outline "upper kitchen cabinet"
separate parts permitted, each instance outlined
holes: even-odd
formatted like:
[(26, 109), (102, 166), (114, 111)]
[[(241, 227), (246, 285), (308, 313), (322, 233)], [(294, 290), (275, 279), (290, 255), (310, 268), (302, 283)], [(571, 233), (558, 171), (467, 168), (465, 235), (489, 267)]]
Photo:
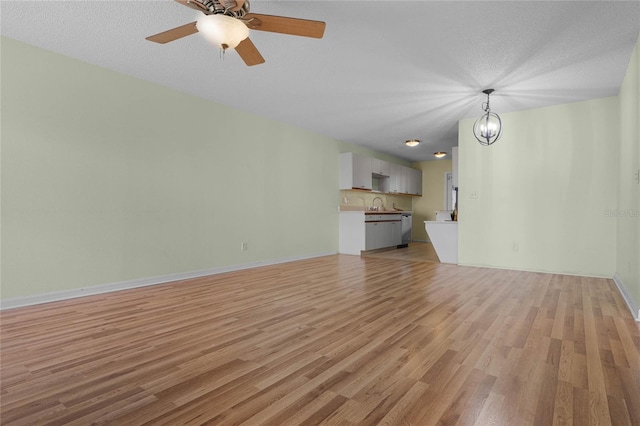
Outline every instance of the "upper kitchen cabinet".
[(407, 185), (407, 193), (414, 195), (422, 195), (422, 174), (421, 170), (410, 168), (406, 168), (407, 178), (406, 177)]
[(372, 174), (377, 175), (388, 177), (390, 176), (390, 164), (386, 161), (374, 158), (371, 159), (372, 169), (371, 168)]
[(391, 164), (390, 167), (389, 190), (390, 193), (404, 194), (407, 193), (407, 174), (405, 171), (406, 167), (396, 164)]
[(378, 192), (395, 194), (416, 195), (422, 195), (422, 171), (416, 169), (353, 153), (342, 153), (340, 156), (340, 190), (347, 190), (351, 189), (372, 190)]
[(389, 183), (389, 192), (391, 193), (415, 195), (422, 195), (422, 172), (419, 170), (391, 163)]
[(372, 159), (369, 157), (352, 153), (342, 153), (340, 156), (340, 189), (355, 189), (372, 190)]

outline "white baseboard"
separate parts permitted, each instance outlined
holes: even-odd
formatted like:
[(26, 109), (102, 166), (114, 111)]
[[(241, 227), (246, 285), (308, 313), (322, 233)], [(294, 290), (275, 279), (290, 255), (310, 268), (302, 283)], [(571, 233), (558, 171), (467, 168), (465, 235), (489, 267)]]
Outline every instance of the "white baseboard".
[(284, 263), (337, 254), (334, 252), (328, 252), (311, 255), (286, 258), (260, 262), (194, 271), (126, 281), (105, 284), (68, 290), (59, 291), (29, 296), (6, 299), (0, 301), (0, 310), (4, 310), (64, 300), (87, 296), (160, 284), (218, 274)]
[(640, 322), (640, 308), (634, 301), (618, 274), (616, 273), (613, 279), (625, 302), (636, 322)]

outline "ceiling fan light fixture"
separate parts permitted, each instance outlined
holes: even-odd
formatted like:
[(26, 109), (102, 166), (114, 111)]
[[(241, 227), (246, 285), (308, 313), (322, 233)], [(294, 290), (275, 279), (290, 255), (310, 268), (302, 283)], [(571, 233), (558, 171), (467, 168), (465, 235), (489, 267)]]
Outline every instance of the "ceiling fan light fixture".
[(405, 141), (405, 144), (410, 147), (414, 147), (420, 144), (420, 140), (416, 139), (412, 139)]
[(210, 42), (224, 50), (228, 48), (234, 48), (249, 36), (249, 28), (241, 21), (233, 17), (221, 14), (214, 14), (210, 15), (203, 15), (197, 21), (196, 26), (199, 32)]
[(435, 152), (434, 155), (436, 158), (442, 158), (446, 156), (447, 154), (446, 152), (438, 151), (440, 152)]
[(489, 95), (494, 92), (494, 89), (487, 89), (483, 91), (487, 96), (487, 101), (481, 106), (485, 112), (475, 123), (473, 129), (474, 135), (480, 144), (484, 146), (487, 146), (492, 144), (500, 138), (502, 130), (502, 125), (500, 117), (495, 113), (491, 112), (489, 104)]

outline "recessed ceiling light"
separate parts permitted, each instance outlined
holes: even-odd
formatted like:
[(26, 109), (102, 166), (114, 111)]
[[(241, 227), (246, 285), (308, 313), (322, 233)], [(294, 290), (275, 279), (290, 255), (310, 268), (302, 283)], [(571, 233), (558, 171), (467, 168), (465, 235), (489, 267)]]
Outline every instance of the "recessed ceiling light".
[(405, 142), (406, 145), (410, 147), (414, 147), (420, 144), (420, 140), (416, 139), (410, 139)]
[(438, 151), (440, 152), (435, 152), (434, 155), (436, 158), (442, 158), (446, 156), (447, 154), (446, 152)]

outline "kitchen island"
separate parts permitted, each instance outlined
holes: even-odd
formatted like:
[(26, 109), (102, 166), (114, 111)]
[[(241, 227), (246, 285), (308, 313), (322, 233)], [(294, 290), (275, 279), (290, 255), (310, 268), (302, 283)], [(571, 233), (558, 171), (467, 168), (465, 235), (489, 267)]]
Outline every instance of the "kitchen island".
[(441, 263), (445, 263), (458, 264), (458, 221), (424, 221), (426, 231), (436, 252)]

